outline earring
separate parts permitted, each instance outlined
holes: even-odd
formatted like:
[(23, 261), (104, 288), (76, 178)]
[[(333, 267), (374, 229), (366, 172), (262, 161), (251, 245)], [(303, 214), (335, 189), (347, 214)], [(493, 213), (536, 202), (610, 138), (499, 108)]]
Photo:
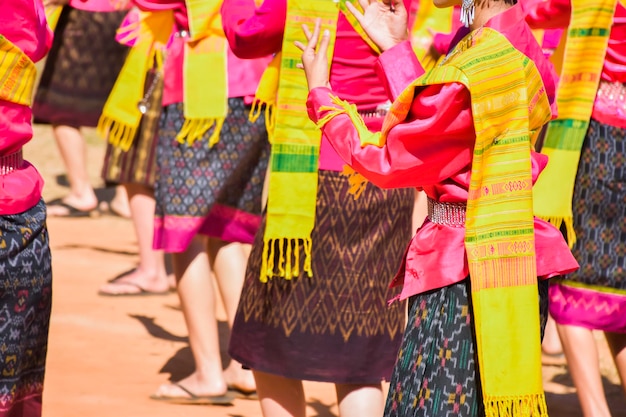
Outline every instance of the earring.
[(462, 2), (460, 20), (462, 24), (466, 27), (470, 26), (474, 19), (474, 15), (475, 7), (474, 0), (463, 0)]

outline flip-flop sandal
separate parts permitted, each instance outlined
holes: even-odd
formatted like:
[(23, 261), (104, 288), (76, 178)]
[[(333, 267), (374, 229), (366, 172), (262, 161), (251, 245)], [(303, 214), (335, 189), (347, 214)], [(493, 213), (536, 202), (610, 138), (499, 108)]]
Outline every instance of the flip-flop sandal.
[(99, 290), (98, 295), (110, 297), (117, 297), (140, 296), (161, 296), (170, 294), (172, 292), (171, 290), (161, 291), (160, 292), (147, 290), (142, 287), (138, 284), (131, 282), (123, 282), (119, 280), (128, 275), (134, 271), (134, 270), (127, 271), (108, 281), (109, 285), (115, 285), (132, 287), (137, 289), (137, 291), (132, 292), (125, 291), (115, 292), (111, 292)]
[(234, 395), (234, 397), (240, 399), (253, 400), (257, 400), (259, 399), (258, 394), (256, 390), (247, 391), (233, 386), (229, 386), (228, 388), (228, 392)]
[(195, 394), (180, 384), (175, 382), (171, 384), (180, 389), (188, 395), (186, 396), (171, 396), (154, 394), (150, 395), (151, 399), (159, 401), (168, 402), (174, 404), (185, 404), (208, 405), (233, 405), (234, 396), (228, 392), (222, 395), (212, 395), (204, 396)]
[(64, 202), (59, 198), (50, 201), (45, 204), (49, 208), (53, 206), (61, 207), (67, 209), (67, 214), (59, 215), (52, 215), (49, 217), (62, 218), (77, 218), (94, 217), (98, 217), (100, 213), (98, 207), (90, 210), (81, 210), (76, 207), (71, 205)]

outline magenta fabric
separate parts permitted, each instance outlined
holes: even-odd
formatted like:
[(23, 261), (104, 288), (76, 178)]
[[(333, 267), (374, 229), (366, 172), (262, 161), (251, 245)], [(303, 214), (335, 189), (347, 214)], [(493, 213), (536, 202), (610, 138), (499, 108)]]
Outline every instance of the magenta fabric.
[(590, 329), (616, 333), (626, 333), (626, 294), (606, 292), (592, 287), (566, 285), (566, 280), (550, 285), (549, 293), (550, 301), (550, 313), (557, 323), (564, 325), (572, 325)]
[[(373, 69), (378, 56), (352, 27), (342, 13), (338, 18), (335, 48), (331, 66), (330, 81), (336, 94), (343, 99), (355, 104), (359, 110), (368, 111), (387, 101), (387, 96), (378, 76)], [(257, 9), (254, 0), (225, 0), (222, 5), (222, 19), (225, 32), (233, 52), (241, 58), (256, 58), (281, 51), (287, 10), (287, 0), (266, 0)], [(323, 136), (321, 141), (319, 163), (319, 169), (324, 170), (341, 171), (345, 164), (330, 145), (327, 138)], [(367, 119), (367, 124), (370, 130), (380, 126), (381, 120)], [(404, 0), (405, 6), (410, 7), (410, 0)]]
[[(342, 159), (378, 186), (387, 188), (402, 187), (421, 187), (431, 199), (443, 202), (467, 202), (473, 146), (475, 137), (469, 92), (462, 84), (453, 83), (428, 86), (417, 90), (411, 109), (405, 122), (394, 127), (389, 133), (386, 145), (380, 148), (373, 146), (361, 147), (358, 134), (348, 115), (338, 115), (325, 125), (324, 132)], [(409, 244), (404, 264), (391, 285), (403, 285), (400, 298), (404, 299), (413, 295), (459, 282), (469, 275), (464, 243), (465, 229), (435, 224), (427, 220)], [(550, 100), (554, 101), (554, 73), (523, 19), (524, 15), (518, 4), (490, 21), (486, 25), (503, 33), (513, 45), (536, 62), (541, 74)], [(538, 277), (548, 278), (574, 271), (578, 266), (560, 232), (551, 225), (535, 218), (535, 239)], [(383, 53), (379, 60), (379, 71), (386, 76), (385, 88), (394, 100), (406, 86), (424, 72), (406, 41)], [(316, 88), (310, 92), (308, 103), (309, 116), (315, 123), (327, 114), (328, 110), (321, 110), (322, 106), (334, 107), (330, 97), (331, 91), (326, 88)], [(532, 175), (534, 182), (547, 163), (547, 156), (532, 152)]]
[(128, 6), (121, 8), (119, 2), (115, 0), (70, 0), (69, 5), (71, 7), (81, 10), (97, 12), (109, 12), (119, 10), (130, 7)]
[[(0, 33), (18, 47), (35, 62), (41, 60), (47, 52), (52, 42), (52, 33), (47, 25), (42, 3), (37, 0), (0, 0)], [(35, 167), (25, 161), (22, 167), (7, 174), (0, 176), (0, 215), (5, 215), (21, 213), (35, 206), (40, 201), (43, 184), (43, 179)], [(4, 101), (0, 101), (0, 155), (4, 156), (20, 150), (24, 144), (31, 140), (33, 134), (31, 122), (32, 114), (30, 107)]]
[[(209, 236), (218, 236), (222, 240), (229, 242), (238, 242), (252, 244), (256, 233), (260, 225), (261, 220), (260, 216), (253, 215), (224, 205), (215, 204), (206, 218), (202, 219), (202, 226), (197, 229), (198, 217), (175, 217), (169, 216), (165, 218), (156, 217), (154, 225), (156, 231), (160, 229), (161, 233), (155, 233), (153, 247), (162, 248), (166, 247), (168, 252), (184, 252), (187, 248), (190, 242), (180, 237), (184, 235), (190, 239), (197, 233)], [(195, 233), (180, 233), (186, 229), (193, 230)]]

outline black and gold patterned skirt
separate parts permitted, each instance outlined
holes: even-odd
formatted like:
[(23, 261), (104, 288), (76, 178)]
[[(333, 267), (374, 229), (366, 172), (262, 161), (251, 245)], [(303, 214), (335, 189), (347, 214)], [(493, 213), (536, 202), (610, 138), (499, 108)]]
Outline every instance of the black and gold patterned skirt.
[(249, 262), (241, 298), (230, 341), (230, 354), (245, 366), (260, 371), (295, 379), (342, 383), (377, 383), (390, 377), (405, 322), (404, 303), (397, 302), (388, 307), (388, 300), (395, 295), (388, 286), (398, 269), (411, 235), (411, 218), (414, 199), (414, 189), (382, 190), (370, 184), (357, 201), (348, 193), (349, 185), (347, 178), (338, 172), (320, 170), (312, 253), (313, 278), (303, 274), (290, 280), (275, 278), (266, 283), (259, 281), (265, 221), (256, 236)]
[(47, 57), (42, 75), (33, 104), (34, 123), (43, 123), (76, 127), (95, 127), (111, 90), (124, 63), (128, 48), (118, 43), (115, 38), (116, 31), (127, 12), (123, 11), (105, 12), (95, 12), (79, 10), (65, 5), (55, 30), (53, 45)]
[[(414, 296), (409, 299), (409, 309), (408, 322), (391, 381), (385, 409), (384, 417), (413, 417), (418, 416), (441, 417), (481, 417), (485, 415), (480, 384), (480, 377), (476, 354), (476, 340), (469, 278), (461, 282)], [(538, 291), (540, 314), (540, 328), (543, 336), (548, 313), (548, 280), (538, 280)]]
[(48, 233), (46, 227), (46, 209), (43, 200), (32, 208), (22, 213), (0, 217), (0, 346), (0, 416), (41, 416), (41, 410), (52, 296), (52, 281), (51, 258)]

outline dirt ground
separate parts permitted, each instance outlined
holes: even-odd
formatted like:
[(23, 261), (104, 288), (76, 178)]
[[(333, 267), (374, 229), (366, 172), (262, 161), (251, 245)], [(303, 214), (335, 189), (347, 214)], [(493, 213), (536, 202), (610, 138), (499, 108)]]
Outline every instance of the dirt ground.
[[(180, 379), (191, 372), (193, 364), (184, 323), (176, 294), (154, 297), (102, 297), (97, 295), (97, 288), (107, 280), (133, 267), (137, 260), (136, 243), (131, 221), (105, 214), (97, 218), (69, 219), (49, 218), (49, 225), (53, 255), (54, 293), (44, 397), (44, 417), (252, 417), (261, 415), (257, 401), (239, 400), (229, 407), (174, 405), (154, 401), (147, 398), (163, 381)], [(35, 126), (35, 139), (25, 147), (26, 158), (35, 164), (47, 180), (44, 196), (47, 200), (64, 195), (63, 168), (49, 128), (45, 126)], [(565, 366), (545, 366), (544, 377), (551, 417), (581, 417), (575, 391)], [(598, 335), (605, 386), (614, 417), (626, 417), (626, 401), (618, 384), (618, 378), (603, 340)], [(330, 384), (305, 383), (309, 416), (329, 417), (338, 415), (334, 390)], [(92, 130), (86, 130), (91, 174), (101, 200), (111, 199), (111, 190), (105, 189), (99, 177), (105, 146)], [(228, 337), (228, 328), (220, 312), (223, 347)]]

